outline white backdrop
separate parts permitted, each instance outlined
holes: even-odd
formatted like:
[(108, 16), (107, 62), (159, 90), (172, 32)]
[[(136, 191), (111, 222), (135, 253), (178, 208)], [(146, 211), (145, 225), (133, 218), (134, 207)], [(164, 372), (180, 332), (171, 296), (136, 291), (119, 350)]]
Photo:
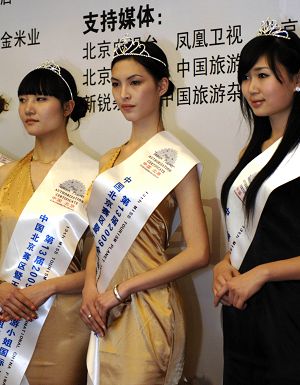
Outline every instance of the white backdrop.
[[(240, 149), (246, 141), (248, 132), (242, 120), (237, 95), (236, 65), (238, 61), (238, 54), (245, 43), (256, 34), (260, 22), (269, 16), (284, 22), (287, 28), (300, 30), (297, 16), (300, 10), (299, 0), (189, 0), (185, 1), (161, 0), (150, 0), (143, 2), (138, 0), (86, 1), (62, 0), (58, 1), (18, 0), (0, 0), (0, 91), (9, 101), (9, 111), (0, 114), (0, 152), (17, 159), (32, 147), (33, 141), (24, 131), (18, 117), (17, 88), (21, 80), (28, 72), (47, 59), (51, 59), (70, 70), (76, 79), (80, 95), (86, 97), (90, 103), (90, 113), (83, 119), (79, 130), (73, 132), (70, 124), (70, 134), (73, 142), (96, 158), (110, 147), (120, 144), (129, 136), (129, 125), (114, 107), (109, 84), (111, 53), (115, 42), (127, 33), (134, 37), (156, 40), (168, 56), (172, 78), (177, 88), (173, 99), (164, 109), (164, 119), (166, 128), (182, 140), (203, 162), (202, 192), (209, 229), (213, 264), (223, 255), (225, 248), (223, 223), (219, 208), (219, 194), (222, 181), (233, 165)], [(198, 385), (220, 385), (222, 376), (222, 341), (219, 309), (213, 308), (211, 289), (211, 266), (180, 281), (187, 309), (188, 338), (186, 376), (198, 378)], [(181, 235), (176, 233), (174, 248), (182, 244)]]

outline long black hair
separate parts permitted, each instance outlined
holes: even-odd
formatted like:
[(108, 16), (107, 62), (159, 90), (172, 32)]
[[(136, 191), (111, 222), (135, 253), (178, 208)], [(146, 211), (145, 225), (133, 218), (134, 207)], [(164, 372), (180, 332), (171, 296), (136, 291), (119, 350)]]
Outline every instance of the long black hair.
[[(85, 117), (88, 107), (86, 99), (78, 96), (77, 86), (73, 77), (69, 71), (62, 67), (60, 68), (62, 79), (58, 74), (48, 69), (42, 68), (38, 68), (28, 73), (21, 82), (18, 88), (18, 96), (25, 95), (38, 95), (53, 96), (60, 100), (62, 106), (73, 97), (75, 103), (75, 107), (70, 115), (71, 119), (75, 122), (79, 122), (80, 118)], [(63, 79), (66, 81), (72, 92), (71, 96), (70, 91)]]
[[(254, 65), (260, 57), (265, 56), (272, 71), (279, 82), (282, 82), (277, 66), (278, 63), (284, 66), (287, 72), (290, 77), (297, 75), (300, 69), (300, 39), (295, 33), (289, 32), (290, 39), (286, 39), (272, 36), (258, 36), (254, 38), (245, 45), (241, 52), (238, 73), (238, 81), (241, 86), (245, 76)], [(259, 189), (263, 182), (274, 172), (286, 155), (300, 143), (300, 92), (294, 92), (294, 97), (291, 111), (287, 123), (283, 137), (277, 149), (270, 160), (253, 179), (245, 194), (244, 201), (246, 216), (249, 219), (253, 213), (256, 197)], [(241, 108), (244, 118), (248, 121), (252, 134), (248, 145), (237, 165), (229, 175), (222, 186), (221, 197), (222, 208), (225, 212), (229, 190), (233, 182), (245, 166), (260, 153), (263, 142), (271, 137), (271, 125), (268, 117), (260, 117), (255, 115), (240, 91), (240, 102)]]

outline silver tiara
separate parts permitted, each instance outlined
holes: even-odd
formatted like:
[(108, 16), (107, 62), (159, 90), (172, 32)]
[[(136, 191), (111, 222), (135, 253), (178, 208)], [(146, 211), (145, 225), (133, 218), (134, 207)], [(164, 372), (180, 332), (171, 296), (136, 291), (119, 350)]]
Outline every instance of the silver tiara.
[(155, 57), (150, 55), (147, 51), (144, 44), (136, 40), (134, 40), (130, 37), (129, 36), (125, 36), (119, 42), (114, 50), (113, 55), (114, 58), (121, 56), (140, 56), (150, 58), (157, 61), (161, 63), (166, 67), (168, 65), (161, 60)]
[(70, 86), (61, 74), (61, 68), (52, 60), (48, 60), (39, 66), (38, 65), (37, 69), (44, 69), (49, 70), (57, 74), (64, 82), (67, 86), (70, 93), (71, 98), (73, 101), (73, 95)]
[(272, 36), (280, 38), (289, 39), (290, 39), (289, 35), (287, 30), (281, 28), (276, 20), (272, 20), (269, 18), (266, 20), (261, 22), (261, 26), (259, 30), (258, 31), (258, 36)]

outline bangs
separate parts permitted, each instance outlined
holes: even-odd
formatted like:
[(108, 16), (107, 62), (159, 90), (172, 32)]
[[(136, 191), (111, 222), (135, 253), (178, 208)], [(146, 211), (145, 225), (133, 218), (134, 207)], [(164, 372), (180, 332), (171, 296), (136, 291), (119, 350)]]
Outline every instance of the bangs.
[(265, 56), (270, 68), (279, 82), (282, 82), (280, 72), (278, 68), (278, 63), (284, 66), (288, 73), (288, 74), (293, 75), (299, 72), (300, 50), (300, 39), (290, 31), (290, 40), (271, 36), (258, 36), (249, 41), (244, 47), (241, 52), (238, 71), (238, 81), (240, 85), (244, 79), (244, 76), (248, 73), (258, 60), (260, 57)]
[(35, 69), (26, 75), (19, 85), (18, 92), (18, 96), (23, 95), (38, 95), (53, 96), (66, 101), (69, 99), (69, 92), (65, 90), (66, 86), (59, 76), (51, 71), (46, 69)]
[(245, 76), (251, 69), (259, 59), (260, 57), (265, 56), (269, 65), (271, 69), (274, 73), (277, 79), (280, 80), (276, 66), (276, 63), (278, 55), (278, 48), (277, 39), (271, 36), (258, 36), (248, 42), (244, 47), (241, 52), (239, 65), (238, 72), (238, 80), (239, 84), (241, 84)]

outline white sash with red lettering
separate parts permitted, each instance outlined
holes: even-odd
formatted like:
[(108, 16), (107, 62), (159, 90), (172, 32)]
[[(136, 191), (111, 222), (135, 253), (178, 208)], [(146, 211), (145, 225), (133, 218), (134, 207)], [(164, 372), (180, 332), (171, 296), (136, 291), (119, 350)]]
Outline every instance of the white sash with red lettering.
[[(94, 235), (97, 251), (97, 287), (99, 292), (105, 291), (120, 264), (133, 242), (151, 214), (163, 199), (167, 196), (197, 163), (200, 175), (202, 167), (197, 158), (180, 142), (170, 133), (163, 131), (155, 135), (133, 154), (123, 162), (99, 175), (95, 180), (87, 210), (91, 229)], [(87, 361), (88, 369), (88, 384), (100, 385), (100, 371), (99, 340), (92, 332), (90, 342)]]
[[(1, 264), (0, 275), (1, 280), (7, 281), (20, 288), (28, 286), (49, 278), (64, 275), (72, 259), (79, 241), (88, 225), (88, 221), (83, 200), (86, 191), (98, 172), (98, 163), (71, 145), (53, 166), (23, 210), (16, 225), (5, 255)], [(38, 337), (51, 306), (54, 298), (52, 296), (38, 311), (38, 319), (31, 322), (23, 321), (0, 322), (0, 383), (10, 385), (29, 384), (24, 375), (33, 353)]]

